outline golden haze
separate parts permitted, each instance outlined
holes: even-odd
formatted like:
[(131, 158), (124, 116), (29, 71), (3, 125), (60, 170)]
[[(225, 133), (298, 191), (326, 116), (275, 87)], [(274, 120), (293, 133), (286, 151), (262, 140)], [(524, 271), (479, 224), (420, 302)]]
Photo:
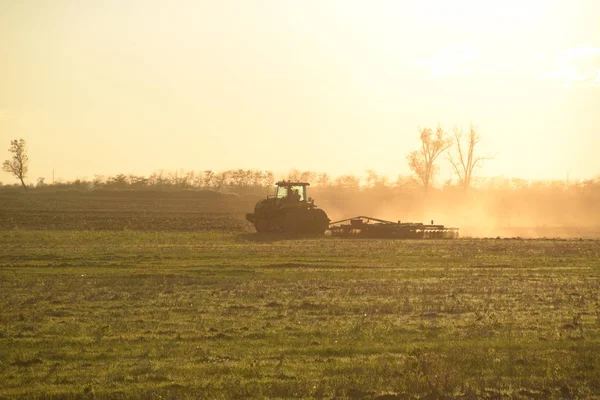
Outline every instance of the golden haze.
[[(600, 131), (600, 28), (596, 21), (600, 6), (597, 1), (527, 1), (482, 2), (473, 0), (404, 2), (314, 1), (306, 2), (284, 1), (87, 1), (61, 0), (51, 1), (0, 1), (0, 149), (8, 146), (10, 139), (22, 137), (29, 142), (30, 182), (41, 176), (68, 179), (125, 173), (148, 174), (157, 169), (216, 170), (246, 168), (286, 171), (293, 168), (343, 174), (373, 169), (385, 175), (409, 174), (405, 156), (418, 146), (418, 127), (466, 127), (473, 121), (483, 137), (481, 151), (497, 156), (477, 173), (488, 176), (504, 175), (532, 179), (586, 179), (600, 173)], [(447, 180), (451, 172), (445, 166), (438, 181)], [(11, 183), (11, 177), (2, 172), (0, 180)]]

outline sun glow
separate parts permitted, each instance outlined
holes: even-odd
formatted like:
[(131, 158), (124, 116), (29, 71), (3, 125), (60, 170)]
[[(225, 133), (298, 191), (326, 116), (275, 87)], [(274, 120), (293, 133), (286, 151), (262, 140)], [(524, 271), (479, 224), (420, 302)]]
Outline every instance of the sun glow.
[[(3, 141), (23, 136), (30, 144), (31, 179), (56, 172), (64, 179), (102, 174), (133, 173), (149, 174), (154, 170), (251, 168), (284, 171), (292, 168), (325, 171), (335, 174), (361, 173), (370, 168), (387, 175), (408, 174), (406, 155), (418, 145), (418, 127), (466, 127), (472, 122), (479, 127), (485, 152), (498, 155), (479, 172), (487, 176), (504, 175), (531, 178), (564, 178), (568, 169), (572, 177), (586, 178), (598, 174), (600, 162), (591, 149), (600, 147), (596, 128), (600, 123), (600, 31), (595, 16), (600, 15), (600, 3), (593, 1), (514, 1), (493, 2), (469, 0), (416, 2), (335, 0), (319, 2), (266, 1), (256, 5), (237, 1), (207, 2), (177, 1), (170, 5), (142, 1), (87, 3), (63, 0), (60, 7), (46, 7), (35, 12), (24, 2), (0, 12), (0, 48), (5, 59), (0, 85), (0, 129)], [(290, 158), (282, 150), (292, 143), (300, 157)]]

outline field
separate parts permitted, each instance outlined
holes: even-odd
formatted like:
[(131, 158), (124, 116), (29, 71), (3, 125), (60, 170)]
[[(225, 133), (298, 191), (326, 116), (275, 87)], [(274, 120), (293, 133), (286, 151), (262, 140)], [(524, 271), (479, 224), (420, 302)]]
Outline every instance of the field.
[(142, 191), (116, 191), (67, 192), (17, 193), (0, 193), (0, 229), (63, 230), (121, 230), (125, 229), (151, 231), (188, 231), (221, 230), (238, 231), (249, 230), (244, 218), (244, 213), (252, 210), (257, 199), (255, 197), (243, 198), (232, 195), (223, 195), (209, 191), (182, 191), (178, 192)]
[[(435, 398), (490, 399), (600, 398), (600, 240), (529, 240), (463, 239), (452, 241), (419, 241), (260, 237), (248, 230), (239, 209), (210, 212), (192, 207), (176, 212), (141, 209), (139, 205), (123, 210), (104, 201), (94, 209), (81, 206), (49, 229), (43, 212), (49, 201), (33, 201), (16, 216), (17, 203), (4, 202), (0, 215), (0, 333), (0, 398), (375, 398), (384, 399)], [(143, 224), (143, 216), (154, 212), (151, 229), (143, 231), (125, 223), (133, 215)], [(100, 220), (113, 217), (113, 225), (85, 230), (80, 221)], [(171, 221), (188, 221), (179, 225), (159, 225)]]

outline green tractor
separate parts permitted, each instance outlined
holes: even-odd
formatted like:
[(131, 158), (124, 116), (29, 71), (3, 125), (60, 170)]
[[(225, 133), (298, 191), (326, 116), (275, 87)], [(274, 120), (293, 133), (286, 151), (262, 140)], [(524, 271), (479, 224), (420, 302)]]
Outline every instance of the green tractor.
[(276, 185), (276, 191), (274, 196), (269, 196), (256, 204), (254, 212), (246, 214), (246, 219), (253, 224), (258, 233), (289, 233), (312, 234), (322, 234), (328, 229), (330, 220), (324, 211), (316, 207), (313, 200), (307, 197), (307, 187), (311, 184), (304, 182), (278, 181)]

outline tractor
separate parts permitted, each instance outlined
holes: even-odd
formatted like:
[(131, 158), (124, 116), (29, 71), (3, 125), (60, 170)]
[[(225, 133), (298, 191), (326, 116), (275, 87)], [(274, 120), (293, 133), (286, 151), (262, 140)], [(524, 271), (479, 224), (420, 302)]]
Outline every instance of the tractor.
[(330, 220), (325, 212), (314, 204), (314, 200), (307, 197), (307, 187), (311, 184), (304, 182), (280, 181), (276, 183), (275, 196), (270, 196), (257, 202), (254, 212), (246, 214), (246, 219), (253, 224), (258, 233), (276, 233), (313, 234), (322, 235), (329, 227)]

